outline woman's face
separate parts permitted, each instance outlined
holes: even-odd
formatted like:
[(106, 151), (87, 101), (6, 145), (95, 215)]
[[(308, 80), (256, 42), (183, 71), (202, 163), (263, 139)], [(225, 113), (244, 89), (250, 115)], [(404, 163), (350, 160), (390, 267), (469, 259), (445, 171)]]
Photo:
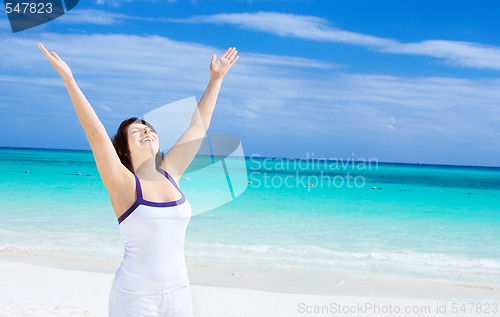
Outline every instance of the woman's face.
[(148, 154), (154, 155), (158, 152), (159, 148), (159, 142), (157, 134), (151, 129), (146, 125), (141, 123), (134, 123), (129, 125), (127, 133), (129, 149), (131, 153), (138, 153), (147, 151)]

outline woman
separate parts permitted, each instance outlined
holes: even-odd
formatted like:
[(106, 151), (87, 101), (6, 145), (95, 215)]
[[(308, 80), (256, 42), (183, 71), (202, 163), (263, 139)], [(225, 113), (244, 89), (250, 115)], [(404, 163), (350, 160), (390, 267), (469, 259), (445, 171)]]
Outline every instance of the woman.
[(191, 208), (178, 185), (179, 179), (194, 157), (209, 126), (223, 77), (239, 57), (235, 48), (228, 48), (218, 61), (213, 53), (210, 68), (210, 81), (191, 119), (190, 125), (169, 151), (162, 158), (159, 149), (159, 139), (153, 127), (145, 121), (134, 117), (122, 122), (116, 134), (111, 141), (93, 109), (77, 85), (67, 64), (54, 52), (48, 52), (40, 42), (39, 47), (63, 79), (81, 123), (89, 140), (100, 176), (109, 193), (112, 205), (118, 221), (121, 234), (125, 244), (125, 253), (110, 290), (109, 307), (109, 316), (174, 316), (179, 317), (193, 316), (190, 287), (183, 252), (185, 231), (191, 216)]

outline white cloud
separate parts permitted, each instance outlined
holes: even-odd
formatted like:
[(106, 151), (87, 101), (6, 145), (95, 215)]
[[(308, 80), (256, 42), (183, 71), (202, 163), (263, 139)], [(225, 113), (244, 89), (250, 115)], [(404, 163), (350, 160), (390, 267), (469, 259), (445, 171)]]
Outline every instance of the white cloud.
[(239, 26), (243, 28), (269, 33), (285, 37), (294, 37), (318, 41), (325, 41), (365, 46), (381, 52), (430, 56), (443, 59), (450, 64), (463, 67), (500, 69), (500, 47), (491, 46), (475, 43), (444, 40), (429, 40), (418, 43), (401, 43), (397, 40), (373, 36), (339, 29), (332, 26), (328, 20), (320, 17), (268, 12), (258, 12), (256, 13), (238, 13), (197, 16), (185, 19), (168, 19), (172, 22), (230, 24)]
[[(500, 156), (500, 107), (500, 80), (438, 77), (410, 77), (362, 74), (348, 74), (329, 64), (315, 60), (265, 54), (239, 52), (240, 58), (224, 80), (212, 126), (221, 131), (230, 131), (267, 142), (272, 140), (302, 138), (321, 143), (323, 148), (333, 148), (342, 140), (373, 153), (391, 148), (395, 156), (410, 153), (429, 153), (429, 147), (443, 149), (455, 143), (454, 152), (459, 149), (480, 154), (489, 162)], [(22, 117), (27, 120), (35, 114), (56, 119), (60, 117), (77, 119), (61, 78), (35, 44), (40, 41), (51, 51), (55, 51), (71, 68), (78, 83), (103, 122), (114, 132), (122, 119), (145, 113), (159, 106), (194, 95), (199, 101), (209, 80), (209, 63), (214, 52), (219, 56), (226, 48), (218, 48), (192, 43), (175, 41), (159, 36), (63, 34), (43, 33), (30, 37), (0, 36), (0, 74), (0, 94), (0, 114), (11, 118)]]
[[(123, 2), (131, 2), (136, 0), (96, 0), (96, 4), (101, 5), (109, 4), (110, 5), (115, 7), (119, 7)], [(162, 0), (171, 3), (177, 2), (176, 1), (176, 0)], [(155, 2), (159, 0), (141, 0), (142, 2), (145, 1)]]
[(245, 54), (245, 58), (248, 64), (242, 67), (248, 66), (253, 67), (256, 65), (263, 66), (269, 65), (277, 68), (274, 69), (277, 70), (279, 66), (286, 67), (317, 68), (320, 69), (331, 69), (344, 68), (344, 66), (336, 63), (332, 63), (316, 60), (306, 58), (287, 56), (279, 56), (267, 54), (257, 53), (259, 54), (251, 53)]
[(483, 68), (500, 69), (500, 47), (490, 46), (475, 43), (454, 41), (438, 40), (429, 40), (418, 43), (399, 44), (386, 47), (381, 50), (385, 52), (432, 56), (445, 59), (450, 64), (464, 67)]
[(64, 15), (55, 20), (59, 23), (74, 24), (88, 24), (107, 25), (111, 25), (120, 23), (124, 20), (148, 20), (148, 18), (139, 17), (131, 16), (123, 14), (107, 12), (103, 10), (89, 9), (81, 9), (77, 10), (72, 10)]
[[(364, 46), (377, 51), (394, 54), (404, 54), (430, 56), (442, 59), (450, 65), (464, 67), (490, 69), (500, 69), (500, 47), (492, 46), (477, 43), (443, 40), (428, 40), (417, 43), (402, 43), (393, 39), (383, 38), (339, 29), (332, 26), (328, 20), (320, 17), (268, 12), (220, 14), (204, 16), (196, 16), (186, 19), (152, 18), (134, 16), (91, 9), (72, 10), (72, 11), (57, 19), (57, 23), (110, 25), (119, 24), (126, 20), (142, 20), (162, 22), (233, 24), (248, 29), (270, 33), (285, 37), (294, 37), (318, 41), (325, 41)], [(342, 66), (328, 63), (317, 61), (309, 67), (322, 67), (329, 68)], [(282, 63), (293, 63), (300, 67), (304, 62), (303, 58), (295, 58), (295, 60), (289, 59)], [(10, 30), (7, 19), (0, 19), (0, 30)], [(276, 60), (271, 62), (275, 65), (280, 61)]]
[(220, 14), (204, 16), (195, 16), (191, 18), (183, 19), (168, 19), (172, 22), (195, 23), (211, 23), (222, 24), (224, 23), (237, 25), (244, 28), (271, 33), (281, 36), (289, 36), (321, 41), (330, 41), (361, 45), (380, 47), (384, 47), (394, 43), (394, 41), (342, 30), (331, 27), (326, 19), (320, 17), (268, 12), (259, 12), (255, 13), (242, 13)]
[(34, 85), (45, 86), (58, 87), (64, 86), (64, 84), (59, 79), (51, 77), (35, 77), (4, 75), (0, 75), (0, 82), (9, 83), (27, 84)]
[[(65, 34), (42, 33), (36, 38), (25, 37), (21, 38), (9, 36), (0, 39), (5, 45), (0, 46), (0, 53), (3, 57), (0, 61), (1, 73), (17, 75), (1, 75), (0, 81), (13, 87), (21, 87), (23, 82), (31, 87), (50, 86), (56, 89), (64, 87), (63, 82), (37, 46), (38, 41), (42, 42), (49, 51), (54, 51), (69, 64), (80, 86), (91, 93), (104, 107), (98, 108), (107, 111), (115, 109), (114, 116), (121, 116), (123, 111), (136, 112), (139, 105), (152, 108), (196, 93), (200, 99), (209, 76), (208, 68), (211, 58), (211, 54), (215, 52), (218, 57), (226, 50), (190, 43), (176, 42), (160, 36), (141, 37), (132, 35)], [(268, 81), (262, 77), (287, 76), (287, 70), (291, 68), (312, 69), (336, 69), (337, 65), (311, 59), (263, 54), (243, 54), (244, 58), (240, 59), (228, 77), (250, 83)], [(248, 117), (255, 117), (257, 104), (249, 102), (247, 112), (241, 115)], [(56, 98), (67, 98), (63, 93)]]

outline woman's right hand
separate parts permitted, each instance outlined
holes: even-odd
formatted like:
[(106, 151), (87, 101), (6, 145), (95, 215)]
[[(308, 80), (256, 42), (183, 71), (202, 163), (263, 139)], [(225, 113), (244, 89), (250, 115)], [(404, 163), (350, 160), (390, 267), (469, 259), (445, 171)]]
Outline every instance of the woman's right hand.
[(55, 52), (51, 52), (49, 53), (41, 43), (37, 43), (42, 51), (47, 58), (48, 58), (52, 65), (59, 73), (63, 79), (65, 81), (72, 78), (72, 73), (69, 67)]

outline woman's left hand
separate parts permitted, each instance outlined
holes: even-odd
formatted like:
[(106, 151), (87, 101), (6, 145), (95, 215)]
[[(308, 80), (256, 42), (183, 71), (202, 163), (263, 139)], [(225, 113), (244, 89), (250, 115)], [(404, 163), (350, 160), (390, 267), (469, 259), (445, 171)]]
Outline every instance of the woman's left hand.
[(223, 78), (232, 65), (238, 60), (239, 56), (236, 56), (237, 52), (236, 47), (231, 47), (233, 48), (228, 48), (226, 52), (216, 61), (216, 54), (212, 54), (212, 60), (210, 66), (210, 72), (211, 78), (217, 79), (219, 78)]

